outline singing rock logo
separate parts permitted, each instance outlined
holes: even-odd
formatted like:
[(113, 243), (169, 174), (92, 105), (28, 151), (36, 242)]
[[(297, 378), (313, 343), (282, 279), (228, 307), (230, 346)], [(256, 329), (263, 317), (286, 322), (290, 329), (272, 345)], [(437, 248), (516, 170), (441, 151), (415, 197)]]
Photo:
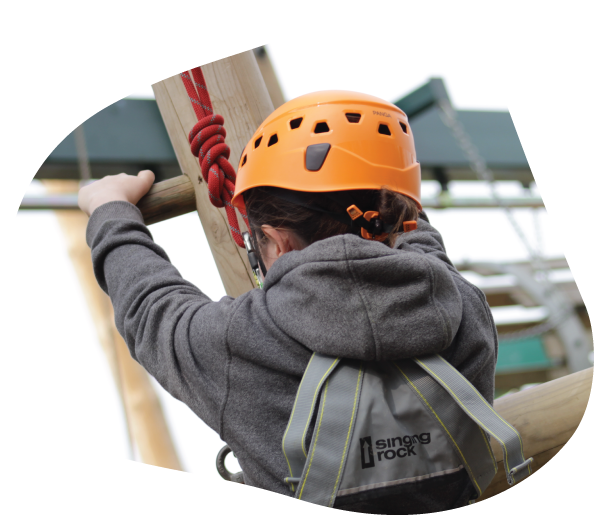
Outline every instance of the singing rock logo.
[(431, 441), (430, 433), (422, 433), (417, 435), (408, 435), (376, 440), (375, 445), (376, 451), (373, 450), (372, 437), (369, 436), (359, 439), (359, 443), (361, 452), (361, 468), (364, 469), (374, 467), (377, 462), (418, 455), (415, 450), (418, 444), (429, 444)]

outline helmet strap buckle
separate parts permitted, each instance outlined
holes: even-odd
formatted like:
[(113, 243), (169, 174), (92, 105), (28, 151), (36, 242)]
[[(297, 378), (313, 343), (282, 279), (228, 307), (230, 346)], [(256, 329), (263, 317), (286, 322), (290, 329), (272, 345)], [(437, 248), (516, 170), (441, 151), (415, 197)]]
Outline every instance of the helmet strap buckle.
[(379, 218), (380, 214), (376, 211), (368, 211), (363, 213), (357, 206), (353, 204), (347, 208), (347, 212), (351, 218), (353, 222), (357, 222), (362, 225), (360, 229), (360, 234), (362, 238), (369, 240), (375, 240), (381, 242), (385, 241), (388, 237), (388, 233), (383, 232), (385, 224)]
[(366, 211), (363, 216), (365, 220), (372, 224), (369, 231), (363, 227), (361, 227), (361, 235), (364, 239), (373, 240), (380, 242), (382, 242), (386, 240), (389, 234), (383, 232), (384, 223), (379, 219), (380, 215), (378, 211)]

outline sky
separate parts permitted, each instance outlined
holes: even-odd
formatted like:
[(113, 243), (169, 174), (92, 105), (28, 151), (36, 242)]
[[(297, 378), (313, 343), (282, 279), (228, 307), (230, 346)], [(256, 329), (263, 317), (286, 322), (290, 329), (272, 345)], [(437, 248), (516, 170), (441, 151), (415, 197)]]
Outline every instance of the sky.
[[(136, 450), (128, 445), (122, 409), (82, 294), (68, 257), (64, 240), (52, 211), (21, 211), (15, 216), (7, 257), (7, 302), (12, 333), (23, 372), (40, 404), (54, 421), (56, 432), (112, 456), (137, 459)], [(286, 100), (315, 90), (338, 89), (361, 91), (394, 101), (436, 76), (443, 78), (455, 108), (466, 110), (508, 110), (501, 87), (489, 62), (473, 41), (457, 27), (443, 20), (370, 19), (329, 20), (307, 30), (266, 45)], [(433, 225), (442, 232), (451, 260), (507, 261), (526, 260), (526, 251), (509, 225), (505, 215), (499, 210), (432, 210), (428, 212)], [(183, 275), (215, 300), (225, 295), (196, 213), (150, 226), (155, 241), (165, 248), (173, 263)], [(180, 457), (187, 472), (218, 478), (213, 460), (224, 442), (186, 407), (156, 386)], [(517, 210), (516, 215), (530, 240), (548, 257), (564, 257), (547, 210)], [(450, 183), (451, 194), (458, 196), (488, 194), (488, 187), (475, 183)], [(519, 183), (504, 183), (499, 190), (506, 196), (524, 195)], [(435, 194), (438, 189), (435, 183), (424, 183), (423, 194)], [(193, 244), (182, 245), (177, 237), (182, 235), (198, 237)], [(152, 97), (151, 88), (131, 94), (135, 97)], [(32, 181), (28, 193), (40, 193), (44, 188)], [(534, 184), (532, 193), (540, 195)]]

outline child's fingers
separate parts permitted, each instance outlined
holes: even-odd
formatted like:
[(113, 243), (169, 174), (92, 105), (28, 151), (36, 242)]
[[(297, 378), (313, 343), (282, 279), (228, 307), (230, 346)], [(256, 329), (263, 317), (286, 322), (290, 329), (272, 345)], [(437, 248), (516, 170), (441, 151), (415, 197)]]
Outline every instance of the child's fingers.
[(137, 175), (137, 177), (145, 181), (148, 187), (148, 190), (153, 183), (155, 179), (155, 174), (150, 170), (141, 170)]

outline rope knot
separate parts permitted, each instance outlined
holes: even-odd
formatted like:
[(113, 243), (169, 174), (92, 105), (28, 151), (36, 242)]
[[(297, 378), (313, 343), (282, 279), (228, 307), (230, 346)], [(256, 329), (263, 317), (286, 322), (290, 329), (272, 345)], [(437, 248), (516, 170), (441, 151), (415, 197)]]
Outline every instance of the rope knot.
[(192, 129), (188, 137), (193, 155), (199, 158), (203, 178), (207, 184), (211, 200), (216, 207), (222, 207), (228, 204), (234, 195), (236, 174), (228, 159), (230, 155), (230, 148), (224, 141), (226, 132), (223, 126), (224, 120), (222, 116), (214, 114), (202, 118)]
[[(234, 240), (239, 247), (245, 248), (234, 207), (231, 203), (235, 190), (236, 172), (228, 160), (231, 152), (229, 147), (225, 142), (226, 132), (223, 126), (224, 118), (220, 115), (214, 113), (200, 67), (192, 70), (192, 77), (185, 73), (180, 74), (195, 112), (199, 120), (190, 131), (188, 138), (193, 155), (199, 159), (203, 178), (207, 184), (211, 203), (218, 208), (225, 207), (227, 213), (229, 224)], [(241, 213), (248, 227), (247, 216)]]

